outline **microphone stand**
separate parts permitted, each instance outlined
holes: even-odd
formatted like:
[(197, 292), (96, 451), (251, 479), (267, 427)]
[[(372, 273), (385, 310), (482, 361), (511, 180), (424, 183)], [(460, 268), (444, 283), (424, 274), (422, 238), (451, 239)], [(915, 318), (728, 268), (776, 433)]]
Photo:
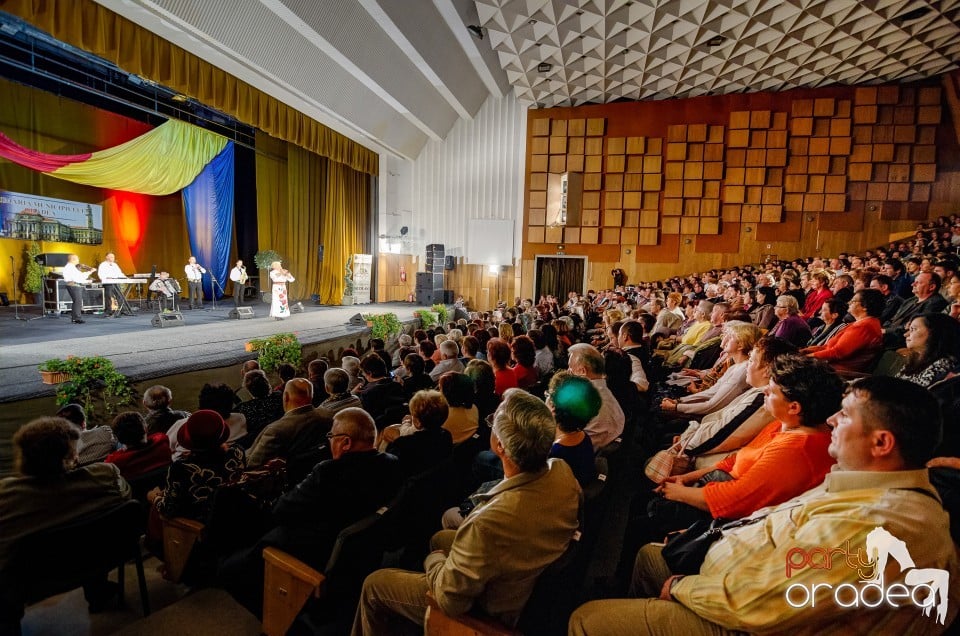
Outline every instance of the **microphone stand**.
[[(11, 264), (13, 297), (15, 302), (15, 319), (19, 321), (28, 321), (28, 319), (19, 315), (20, 300), (17, 288), (17, 280), (15, 262), (15, 258), (11, 254), (10, 258)], [(42, 306), (41, 311), (42, 313)]]
[(208, 269), (210, 274), (212, 282), (212, 310), (217, 310), (216, 291), (218, 287), (222, 294), (226, 294), (223, 288), (218, 281), (212, 269)]

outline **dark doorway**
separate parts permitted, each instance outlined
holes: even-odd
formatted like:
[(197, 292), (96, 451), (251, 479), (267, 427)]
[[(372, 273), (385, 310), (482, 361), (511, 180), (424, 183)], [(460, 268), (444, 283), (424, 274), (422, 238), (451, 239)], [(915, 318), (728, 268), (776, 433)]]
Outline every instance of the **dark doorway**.
[(584, 294), (586, 257), (574, 256), (565, 257), (536, 256), (535, 292), (534, 297), (538, 299), (543, 295), (551, 294), (564, 303), (569, 292), (575, 291), (579, 294)]

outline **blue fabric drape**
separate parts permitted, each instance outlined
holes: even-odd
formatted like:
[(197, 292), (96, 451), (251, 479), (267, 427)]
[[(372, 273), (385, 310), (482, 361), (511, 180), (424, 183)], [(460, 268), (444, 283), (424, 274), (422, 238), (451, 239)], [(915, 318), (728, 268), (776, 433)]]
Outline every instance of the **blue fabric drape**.
[[(208, 273), (203, 276), (204, 298), (212, 298), (215, 291), (218, 299), (223, 295), (222, 288), (225, 283), (229, 269), (230, 248), (233, 234), (234, 180), (234, 143), (230, 142), (182, 192), (186, 216), (191, 252)], [(214, 289), (211, 275), (215, 276), (220, 286)]]

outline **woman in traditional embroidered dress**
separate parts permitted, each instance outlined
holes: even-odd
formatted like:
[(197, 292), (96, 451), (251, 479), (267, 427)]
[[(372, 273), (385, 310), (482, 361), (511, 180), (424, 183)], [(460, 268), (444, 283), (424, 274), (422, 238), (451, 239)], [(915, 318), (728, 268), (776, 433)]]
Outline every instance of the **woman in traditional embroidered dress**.
[(285, 318), (290, 316), (290, 312), (287, 291), (287, 283), (296, 280), (287, 270), (282, 268), (280, 261), (275, 261), (271, 263), (270, 278), (272, 282), (272, 301), (271, 305), (270, 316), (278, 320)]

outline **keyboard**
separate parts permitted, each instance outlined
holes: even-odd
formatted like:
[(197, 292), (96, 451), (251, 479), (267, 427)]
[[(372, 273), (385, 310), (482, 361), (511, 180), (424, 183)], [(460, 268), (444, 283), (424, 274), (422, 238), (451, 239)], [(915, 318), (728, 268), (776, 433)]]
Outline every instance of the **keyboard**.
[(139, 285), (146, 284), (148, 281), (144, 279), (128, 278), (108, 278), (101, 281), (104, 284), (135, 284)]

